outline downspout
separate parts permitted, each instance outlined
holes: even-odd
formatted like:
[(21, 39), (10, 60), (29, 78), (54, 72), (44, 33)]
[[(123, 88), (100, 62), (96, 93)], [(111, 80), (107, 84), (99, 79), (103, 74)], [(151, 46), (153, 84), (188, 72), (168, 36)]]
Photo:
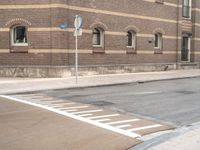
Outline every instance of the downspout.
[[(69, 38), (69, 34), (70, 33), (66, 32), (67, 37), (66, 38), (67, 42), (65, 43), (67, 43), (66, 48), (67, 53), (65, 54), (67, 54), (66, 58), (67, 56), (66, 66), (68, 66), (69, 68), (70, 64), (70, 58), (69, 51), (68, 51), (70, 47), (69, 43), (70, 45)], [(69, 14), (70, 12), (68, 8), (66, 12), (67, 12), (66, 19), (66, 21), (69, 27), (69, 20), (70, 20), (69, 16), (71, 16)], [(69, 6), (69, 0), (66, 0), (66, 5)]]
[(180, 12), (179, 14), (180, 8), (179, 9), (180, 0), (176, 0), (178, 1), (177, 10), (177, 30), (176, 37), (177, 35), (176, 49), (177, 49), (176, 52), (176, 70), (178, 70), (178, 66), (179, 52), (179, 18)]
[(52, 67), (53, 63), (53, 59), (52, 61), (53, 57), (53, 53), (52, 55), (53, 51), (52, 53), (53, 46), (52, 39), (52, 29), (51, 31), (52, 27), (52, 20), (53, 22), (52, 18), (53, 20), (52, 15), (53, 17), (52, 12), (52, 6), (51, 8), (52, 4), (52, 0), (48, 1), (50, 2), (50, 25), (49, 23), (50, 27), (50, 55), (49, 53), (50, 57), (49, 56), (50, 60), (50, 67)]

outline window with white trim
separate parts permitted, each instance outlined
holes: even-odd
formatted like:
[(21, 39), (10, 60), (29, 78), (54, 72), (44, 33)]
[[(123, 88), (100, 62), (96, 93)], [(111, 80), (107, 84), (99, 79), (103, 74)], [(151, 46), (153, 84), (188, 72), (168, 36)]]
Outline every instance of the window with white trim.
[(11, 32), (12, 36), (12, 45), (17, 45), (15, 46), (20, 45), (27, 45), (28, 44), (27, 41), (27, 30), (25, 26), (15, 26), (12, 30), (12, 34)]
[(160, 33), (156, 33), (155, 36), (155, 40), (154, 38), (155, 42), (154, 48), (159, 49), (163, 48), (162, 47), (162, 34)]
[(184, 18), (191, 18), (191, 0), (183, 0), (182, 10), (183, 14), (182, 14)]
[(102, 47), (103, 46), (103, 42), (104, 36), (103, 38), (104, 35), (103, 30), (99, 28), (95, 28), (93, 31), (93, 34), (92, 43), (94, 47)]
[(128, 49), (130, 47), (131, 48), (135, 48), (136, 44), (136, 33), (132, 31), (128, 31), (127, 34), (127, 43), (128, 41), (127, 45)]

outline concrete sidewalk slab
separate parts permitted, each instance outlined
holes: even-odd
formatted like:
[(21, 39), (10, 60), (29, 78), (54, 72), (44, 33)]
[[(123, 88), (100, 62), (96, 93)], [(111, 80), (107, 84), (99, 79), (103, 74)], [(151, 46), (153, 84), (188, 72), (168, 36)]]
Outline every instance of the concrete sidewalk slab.
[(101, 75), (95, 76), (87, 76), (79, 77), (78, 84), (75, 83), (75, 79), (74, 77), (62, 78), (31, 78), (15, 78), (17, 79), (11, 78), (0, 78), (0, 94), (5, 94), (23, 92), (28, 92), (46, 90), (58, 89), (69, 88), (76, 88), (87, 87), (98, 86), (113, 85), (131, 83), (144, 82), (148, 82), (162, 80), (179, 79), (186, 78), (199, 77), (200, 75), (200, 69), (194, 69), (190, 70), (180, 70), (161, 72), (150, 72), (140, 73), (118, 74)]
[(130, 149), (131, 150), (199, 150), (200, 148), (200, 122), (198, 123), (196, 123), (189, 126), (184, 126), (180, 128), (175, 129), (177, 130), (163, 132), (154, 134), (144, 137), (141, 139), (139, 140), (145, 141), (145, 142)]

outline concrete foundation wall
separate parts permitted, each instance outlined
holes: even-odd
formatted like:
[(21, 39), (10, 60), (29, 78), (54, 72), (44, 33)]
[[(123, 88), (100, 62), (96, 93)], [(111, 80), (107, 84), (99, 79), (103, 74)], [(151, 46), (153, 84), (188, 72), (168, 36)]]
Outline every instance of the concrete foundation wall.
[[(36, 77), (40, 78), (53, 77), (65, 77), (74, 76), (74, 67), (67, 66), (67, 67), (56, 67), (36, 66), (6, 66), (1, 66), (0, 69), (0, 77)], [(172, 63), (170, 64), (148, 64), (128, 65), (117, 65), (97, 66), (83, 66), (79, 67), (79, 75), (82, 76), (93, 75), (104, 74), (108, 74), (127, 73), (141, 72), (156, 71), (161, 71), (172, 70), (176, 69), (176, 65)]]

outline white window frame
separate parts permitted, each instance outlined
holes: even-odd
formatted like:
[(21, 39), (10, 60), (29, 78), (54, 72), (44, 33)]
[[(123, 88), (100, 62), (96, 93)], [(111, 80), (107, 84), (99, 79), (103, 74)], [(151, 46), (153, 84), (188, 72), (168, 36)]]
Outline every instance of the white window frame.
[[(96, 29), (100, 31), (100, 45), (96, 45), (94, 43), (92, 43), (93, 47), (103, 47), (104, 46), (104, 30), (100, 28), (93, 28)], [(93, 35), (92, 35), (93, 36)], [(93, 37), (92, 37), (93, 38)], [(93, 39), (92, 40), (93, 40)], [(92, 41), (93, 42), (93, 41)]]
[[(154, 49), (162, 49), (163, 40), (162, 35), (161, 33), (155, 33), (154, 38)], [(155, 46), (156, 38), (155, 39), (156, 34), (158, 37), (158, 46), (157, 47)]]
[[(184, 19), (189, 19), (190, 20), (192, 18), (192, 0), (189, 0), (189, 17), (184, 17), (184, 15), (182, 14), (182, 16)], [(184, 7), (184, 5), (182, 4), (182, 7)], [(183, 13), (183, 10), (182, 10), (182, 13)], [(183, 8), (182, 9), (183, 9)]]
[[(28, 38), (26, 43), (17, 43), (13, 42), (15, 41), (15, 35), (14, 31), (15, 33), (15, 28), (20, 27), (24, 27), (26, 31), (26, 36), (27, 36), (27, 27), (22, 25), (16, 25), (18, 26), (14, 26), (11, 30), (11, 45), (14, 46), (28, 46)], [(26, 38), (27, 38), (27, 37), (26, 37)]]
[[(127, 48), (134, 48), (135, 50), (136, 46), (136, 33), (133, 31), (128, 31), (127, 33), (128, 35), (128, 32), (130, 32), (132, 36), (132, 45), (131, 46), (127, 45)], [(128, 39), (126, 40), (129, 40), (129, 36)]]

